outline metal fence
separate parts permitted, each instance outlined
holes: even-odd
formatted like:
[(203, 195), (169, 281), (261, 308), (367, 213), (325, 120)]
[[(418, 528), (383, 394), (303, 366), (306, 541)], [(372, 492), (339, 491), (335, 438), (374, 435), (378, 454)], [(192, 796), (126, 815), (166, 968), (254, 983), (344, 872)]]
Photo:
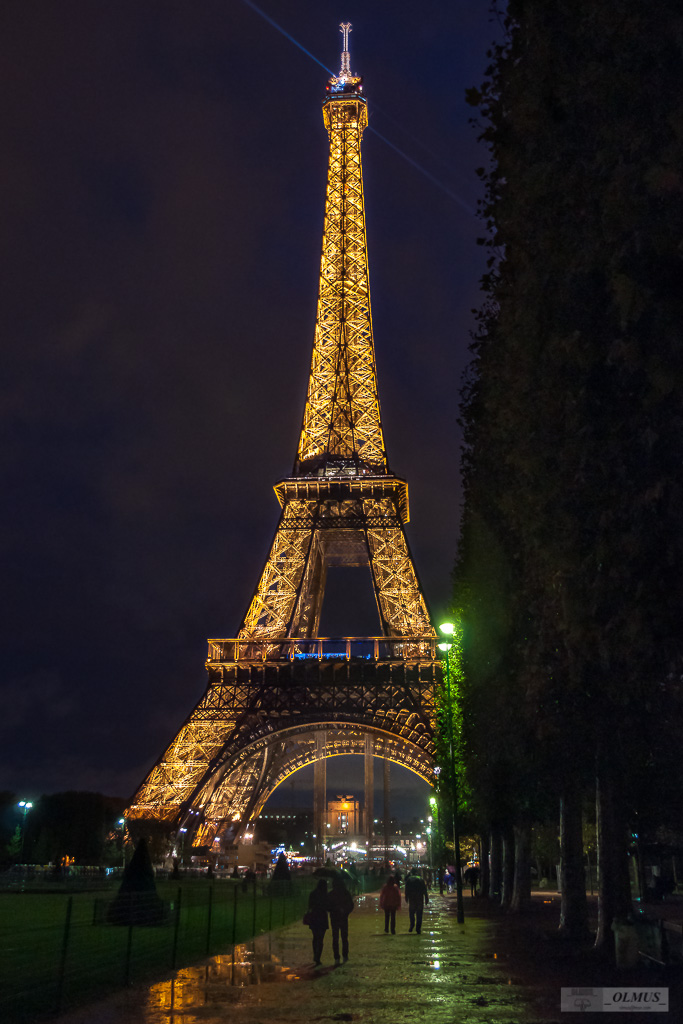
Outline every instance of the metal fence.
[(230, 880), (157, 884), (157, 893), (138, 897), (134, 902), (122, 903), (113, 889), (111, 893), (9, 892), (0, 895), (0, 1020), (5, 1024), (21, 1024), (100, 997), (132, 984), (160, 978), (178, 968), (225, 951), (238, 943), (301, 918), (314, 882), (309, 878), (296, 878), (289, 882), (244, 883)]

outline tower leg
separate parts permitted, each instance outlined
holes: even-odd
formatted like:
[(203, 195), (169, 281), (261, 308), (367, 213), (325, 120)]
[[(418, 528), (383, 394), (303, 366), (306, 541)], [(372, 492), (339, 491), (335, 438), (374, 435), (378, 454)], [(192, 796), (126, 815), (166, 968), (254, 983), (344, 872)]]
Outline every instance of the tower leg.
[(374, 740), (371, 734), (365, 734), (365, 790), (364, 813), (364, 828), (367, 844), (368, 854), (370, 855), (373, 844), (374, 796), (374, 777), (373, 770)]
[(389, 862), (390, 818), (390, 763), (389, 759), (385, 754), (383, 768), (383, 811), (384, 833), (385, 861), (385, 869), (388, 873), (390, 867)]
[(326, 834), (326, 732), (319, 732), (316, 736), (316, 760), (314, 764), (314, 826), (316, 837), (316, 856), (322, 866), (324, 862), (324, 846)]

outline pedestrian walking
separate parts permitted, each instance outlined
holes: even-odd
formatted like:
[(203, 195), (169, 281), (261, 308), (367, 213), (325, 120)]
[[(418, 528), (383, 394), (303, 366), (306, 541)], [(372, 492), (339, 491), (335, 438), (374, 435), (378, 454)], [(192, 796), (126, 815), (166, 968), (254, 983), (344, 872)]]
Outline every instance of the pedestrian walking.
[(349, 952), (348, 929), (348, 919), (355, 906), (353, 897), (341, 877), (335, 877), (332, 881), (332, 887), (327, 901), (332, 938), (333, 953), (336, 965), (340, 963), (340, 948), (339, 941), (341, 936), (341, 952), (344, 962), (348, 962)]
[(394, 876), (389, 876), (387, 882), (381, 890), (379, 903), (380, 909), (383, 909), (385, 914), (385, 934), (391, 929), (391, 934), (395, 934), (396, 911), (400, 909), (401, 903), (401, 895), (399, 887), (395, 882)]
[(320, 878), (316, 887), (309, 895), (308, 910), (304, 917), (304, 923), (308, 925), (312, 932), (312, 946), (314, 963), (317, 967), (321, 962), (325, 933), (328, 927), (328, 902), (327, 883), (325, 879)]
[(429, 903), (429, 897), (427, 887), (418, 870), (414, 869), (407, 877), (405, 883), (405, 897), (408, 903), (409, 915), (409, 932), (413, 932), (414, 927), (417, 934), (421, 934), (422, 919), (424, 906)]
[(479, 868), (475, 865), (471, 865), (464, 871), (464, 881), (470, 885), (471, 895), (473, 897), (477, 895), (477, 889), (480, 873)]

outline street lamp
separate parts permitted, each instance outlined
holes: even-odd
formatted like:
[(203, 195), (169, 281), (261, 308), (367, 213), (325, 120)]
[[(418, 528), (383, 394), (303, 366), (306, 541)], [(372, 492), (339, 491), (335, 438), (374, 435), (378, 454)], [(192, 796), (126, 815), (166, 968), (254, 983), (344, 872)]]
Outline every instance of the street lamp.
[[(438, 644), (438, 648), (446, 653), (446, 703), (449, 755), (449, 763), (451, 787), (452, 824), (455, 858), (456, 882), (457, 922), (464, 923), (464, 917), (459, 832), (458, 809), (458, 790), (455, 766), (453, 731), (453, 711), (451, 697), (450, 664), (449, 653), (454, 644), (445, 642)], [(455, 624), (447, 622), (439, 626), (440, 631), (447, 636), (452, 636), (456, 629)]]
[(24, 846), (26, 826), (26, 818), (28, 813), (33, 806), (32, 802), (25, 801), (21, 800), (18, 805), (23, 811), (21, 834), (21, 851), (20, 855), (21, 863), (23, 863), (24, 853)]

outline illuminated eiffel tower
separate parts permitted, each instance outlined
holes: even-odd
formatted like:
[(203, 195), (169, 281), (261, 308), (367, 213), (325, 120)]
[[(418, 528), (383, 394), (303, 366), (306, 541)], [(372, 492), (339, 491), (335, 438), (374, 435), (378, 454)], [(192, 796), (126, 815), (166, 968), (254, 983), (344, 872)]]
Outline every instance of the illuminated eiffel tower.
[[(386, 784), (388, 761), (398, 762), (433, 783), (434, 689), (440, 678), (436, 641), (403, 530), (409, 516), (407, 484), (388, 469), (380, 416), (372, 329), (360, 143), (368, 117), (361, 79), (351, 73), (348, 46), (349, 24), (345, 24), (340, 74), (329, 81), (322, 111), (330, 148), (317, 318), (308, 391), (297, 455), (292, 474), (274, 486), (282, 512), (264, 569), (236, 639), (209, 640), (207, 691), (137, 792), (126, 817), (158, 820), (189, 832), (197, 846), (237, 839), (257, 815), (274, 789), (302, 765), (315, 764), (315, 832), (321, 836), (327, 757), (356, 753), (365, 756), (365, 832), (372, 833), (373, 756), (384, 757)], [(328, 567), (369, 566), (382, 632), (378, 637), (319, 638), (319, 623)]]

